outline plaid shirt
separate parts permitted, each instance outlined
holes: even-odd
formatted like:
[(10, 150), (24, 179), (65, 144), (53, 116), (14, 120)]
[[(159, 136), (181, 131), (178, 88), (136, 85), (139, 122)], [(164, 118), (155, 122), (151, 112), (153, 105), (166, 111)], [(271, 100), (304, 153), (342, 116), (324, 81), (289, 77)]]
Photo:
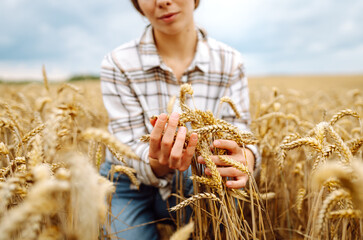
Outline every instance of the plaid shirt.
[[(171, 174), (161, 178), (155, 176), (150, 166), (148, 158), (149, 145), (138, 140), (143, 135), (151, 133), (152, 129), (149, 119), (152, 115), (158, 115), (166, 111), (167, 105), (171, 98), (179, 95), (180, 84), (190, 83), (194, 90), (194, 101), (189, 100), (188, 105), (203, 110), (211, 110), (215, 116), (218, 112), (220, 97), (229, 96), (235, 103), (241, 115), (242, 120), (236, 118), (234, 113), (228, 105), (224, 103), (219, 111), (219, 117), (232, 123), (242, 130), (248, 130), (248, 125), (250, 121), (249, 108), (249, 98), (247, 82), (244, 72), (244, 66), (239, 53), (230, 47), (213, 39), (207, 37), (203, 30), (197, 28), (198, 36), (197, 49), (193, 60), (178, 82), (172, 71), (162, 60), (158, 53), (155, 45), (151, 26), (148, 26), (141, 38), (122, 45), (106, 55), (102, 63), (101, 78), (101, 86), (104, 104), (109, 114), (109, 131), (115, 135), (120, 141), (130, 146), (135, 153), (140, 156), (141, 161), (126, 159), (128, 165), (136, 170), (138, 179), (145, 184), (158, 187), (163, 198), (167, 197), (170, 192)], [(108, 152), (106, 157), (107, 161), (118, 164), (120, 163)], [(260, 161), (255, 146), (247, 146), (255, 153), (257, 166)], [(174, 111), (181, 112), (178, 102), (174, 107)]]

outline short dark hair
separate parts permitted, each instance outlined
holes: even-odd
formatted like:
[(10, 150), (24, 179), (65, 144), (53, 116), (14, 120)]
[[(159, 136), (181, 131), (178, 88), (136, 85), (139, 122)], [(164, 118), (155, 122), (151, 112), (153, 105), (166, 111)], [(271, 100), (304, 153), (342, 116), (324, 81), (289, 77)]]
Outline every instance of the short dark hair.
[[(135, 8), (140, 14), (144, 15), (138, 3), (138, 0), (131, 0), (132, 3)], [(195, 9), (199, 6), (200, 0), (194, 0), (195, 2)]]

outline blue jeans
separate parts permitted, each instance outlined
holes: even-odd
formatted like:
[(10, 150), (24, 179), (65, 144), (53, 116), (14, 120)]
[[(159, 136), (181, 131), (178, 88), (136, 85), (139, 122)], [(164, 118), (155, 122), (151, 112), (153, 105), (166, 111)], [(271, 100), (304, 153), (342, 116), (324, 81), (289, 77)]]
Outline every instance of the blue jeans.
[[(154, 240), (158, 239), (158, 234), (155, 223), (153, 221), (166, 218), (171, 221), (175, 216), (168, 212), (168, 208), (175, 206), (176, 201), (175, 197), (170, 197), (165, 201), (161, 198), (158, 188), (152, 186), (141, 184), (139, 190), (130, 189), (131, 182), (127, 176), (123, 174), (115, 173), (113, 179), (116, 189), (116, 190), (112, 197), (111, 206), (111, 233), (107, 233), (111, 236), (123, 239)], [(193, 187), (192, 182), (189, 178), (191, 172), (190, 169), (184, 172), (184, 196), (187, 197), (193, 194)], [(112, 165), (106, 162), (101, 165), (100, 174), (107, 177)], [(175, 178), (174, 176), (172, 191), (175, 193)], [(191, 212), (190, 207), (187, 211), (190, 217)]]

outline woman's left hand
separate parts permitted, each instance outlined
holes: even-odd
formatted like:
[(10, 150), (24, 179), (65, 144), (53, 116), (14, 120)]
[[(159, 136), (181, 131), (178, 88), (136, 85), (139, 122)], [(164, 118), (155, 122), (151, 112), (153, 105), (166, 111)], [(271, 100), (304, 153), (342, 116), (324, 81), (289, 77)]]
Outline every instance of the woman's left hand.
[[(213, 147), (227, 150), (228, 154), (226, 156), (247, 166), (252, 175), (254, 168), (254, 155), (251, 150), (247, 148), (243, 148), (239, 147), (236, 141), (219, 139), (213, 142)], [(245, 187), (248, 180), (248, 175), (233, 167), (225, 163), (219, 159), (218, 155), (213, 155), (211, 158), (213, 162), (217, 165), (217, 169), (222, 177), (228, 177), (232, 178), (225, 183), (227, 187), (236, 189)], [(198, 162), (202, 164), (206, 164), (204, 160), (200, 155), (198, 158)], [(211, 175), (211, 171), (207, 168), (205, 170), (205, 174)]]

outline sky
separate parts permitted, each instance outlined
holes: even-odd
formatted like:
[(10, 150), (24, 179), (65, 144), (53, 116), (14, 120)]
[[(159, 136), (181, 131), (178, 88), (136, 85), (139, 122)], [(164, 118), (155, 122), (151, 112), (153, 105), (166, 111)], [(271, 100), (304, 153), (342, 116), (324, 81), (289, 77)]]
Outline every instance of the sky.
[[(357, 0), (201, 0), (201, 4), (195, 12), (195, 19), (197, 24), (207, 30), (209, 36), (228, 44), (242, 53), (248, 75), (328, 74), (363, 74), (363, 0)], [(44, 63), (50, 80), (61, 80), (75, 74), (99, 74), (101, 61), (104, 55), (121, 44), (140, 36), (149, 21), (135, 11), (129, 0), (62, 0), (0, 0), (0, 80), (31, 79), (42, 79), (41, 69)]]

